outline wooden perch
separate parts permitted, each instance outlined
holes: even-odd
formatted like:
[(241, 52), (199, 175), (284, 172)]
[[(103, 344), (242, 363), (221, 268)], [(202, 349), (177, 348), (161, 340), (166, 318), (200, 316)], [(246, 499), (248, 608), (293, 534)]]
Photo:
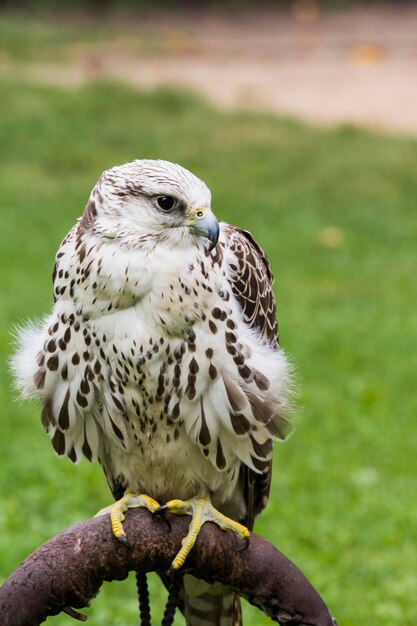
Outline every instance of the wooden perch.
[[(187, 531), (189, 516), (170, 516), (171, 532), (162, 519), (152, 519), (147, 511), (137, 509), (128, 511), (124, 525), (132, 550), (127, 549), (112, 536), (108, 516), (95, 518), (67, 529), (43, 545), (25, 560), (0, 588), (0, 619), (2, 626), (38, 626), (49, 616), (59, 614), (65, 606), (80, 608), (86, 607), (98, 592), (103, 581), (124, 580), (132, 569), (146, 572), (167, 570)], [(291, 626), (299, 625), (318, 626), (332, 626), (336, 624), (320, 596), (297, 567), (269, 543), (255, 534), (251, 535), (249, 548), (241, 552), (239, 540), (233, 534), (223, 532), (212, 523), (206, 522), (186, 562), (187, 572), (208, 582), (219, 581), (259, 608), (274, 621)]]

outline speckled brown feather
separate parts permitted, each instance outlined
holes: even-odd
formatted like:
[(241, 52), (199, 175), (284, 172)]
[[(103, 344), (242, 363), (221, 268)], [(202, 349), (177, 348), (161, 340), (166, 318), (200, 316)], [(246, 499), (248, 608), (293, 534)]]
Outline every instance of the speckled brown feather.
[(276, 305), (272, 287), (274, 279), (268, 260), (264, 252), (249, 232), (232, 226), (228, 226), (223, 229), (228, 237), (228, 247), (235, 256), (237, 264), (232, 266), (233, 274), (233, 279), (231, 283), (232, 290), (241, 307), (244, 321), (252, 328), (258, 330), (263, 338), (275, 345), (278, 341), (278, 325), (276, 313)]
[[(278, 345), (278, 325), (275, 299), (272, 287), (274, 281), (274, 277), (265, 253), (249, 232), (233, 226), (226, 226), (224, 230), (228, 238), (228, 246), (237, 260), (233, 266), (233, 278), (230, 282), (233, 293), (241, 307), (243, 318), (250, 328), (258, 330), (263, 338), (274, 345)], [(249, 528), (253, 528), (255, 518), (267, 505), (270, 490), (272, 474), (272, 461), (268, 461), (268, 470), (261, 474), (256, 473), (246, 466), (241, 466), (241, 477), (247, 512), (244, 522)]]

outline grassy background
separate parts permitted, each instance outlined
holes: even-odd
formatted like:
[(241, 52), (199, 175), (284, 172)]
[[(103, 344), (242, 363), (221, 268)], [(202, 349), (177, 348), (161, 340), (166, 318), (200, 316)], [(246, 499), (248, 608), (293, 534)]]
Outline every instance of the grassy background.
[[(417, 552), (415, 389), (417, 322), (416, 314), (417, 144), (414, 140), (379, 137), (347, 126), (328, 132), (265, 115), (217, 113), (189, 95), (164, 91), (142, 94), (117, 85), (94, 85), (78, 90), (62, 90), (24, 85), (10, 81), (0, 83), (0, 231), (2, 242), (0, 253), (0, 407), (0, 578), (6, 577), (26, 555), (45, 540), (76, 521), (86, 519), (111, 500), (99, 468), (85, 463), (77, 467), (56, 458), (41, 426), (36, 405), (16, 403), (7, 367), (13, 325), (48, 312), (51, 305), (50, 274), (57, 245), (82, 211), (91, 188), (104, 168), (138, 157), (158, 157), (180, 162), (203, 178), (213, 190), (215, 212), (221, 218), (251, 230), (267, 252), (275, 272), (283, 344), (297, 367), (302, 393), (298, 430), (288, 443), (277, 448), (271, 504), (258, 523), (257, 531), (272, 541), (303, 570), (323, 596), (342, 626), (406, 625), (414, 623)], [(118, 626), (138, 621), (133, 579), (105, 586), (89, 611), (90, 623)], [(157, 618), (164, 594), (155, 578), (151, 584)], [(268, 624), (254, 609), (249, 608), (247, 624)], [(72, 624), (71, 618), (57, 617), (47, 623)]]

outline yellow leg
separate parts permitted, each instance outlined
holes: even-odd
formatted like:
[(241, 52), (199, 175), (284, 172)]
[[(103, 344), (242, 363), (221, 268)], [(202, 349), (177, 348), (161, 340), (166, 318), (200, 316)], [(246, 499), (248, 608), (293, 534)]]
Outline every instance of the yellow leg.
[(123, 497), (111, 505), (100, 510), (95, 516), (96, 517), (103, 515), (110, 515), (112, 532), (117, 539), (126, 545), (129, 545), (126, 539), (126, 534), (123, 527), (123, 522), (125, 518), (124, 513), (131, 508), (145, 508), (153, 513), (160, 507), (159, 503), (150, 497), (144, 494), (135, 494), (129, 491), (126, 491)]
[(201, 528), (205, 522), (210, 521), (216, 524), (224, 531), (231, 530), (241, 539), (245, 541), (245, 547), (248, 545), (250, 532), (246, 527), (235, 521), (227, 517), (215, 509), (207, 497), (195, 497), (187, 501), (177, 500), (172, 500), (157, 509), (153, 514), (158, 514), (167, 511), (179, 515), (191, 515), (192, 518), (187, 535), (182, 541), (182, 546), (171, 565), (172, 570), (177, 570), (182, 567), (189, 553), (194, 545)]

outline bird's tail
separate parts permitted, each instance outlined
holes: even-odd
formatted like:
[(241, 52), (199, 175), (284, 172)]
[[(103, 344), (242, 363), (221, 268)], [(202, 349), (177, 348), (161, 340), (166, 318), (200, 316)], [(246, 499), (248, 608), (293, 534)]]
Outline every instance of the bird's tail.
[(242, 626), (242, 616), (239, 596), (226, 588), (219, 583), (211, 584), (205, 582), (188, 575), (184, 576), (184, 613), (187, 626)]

